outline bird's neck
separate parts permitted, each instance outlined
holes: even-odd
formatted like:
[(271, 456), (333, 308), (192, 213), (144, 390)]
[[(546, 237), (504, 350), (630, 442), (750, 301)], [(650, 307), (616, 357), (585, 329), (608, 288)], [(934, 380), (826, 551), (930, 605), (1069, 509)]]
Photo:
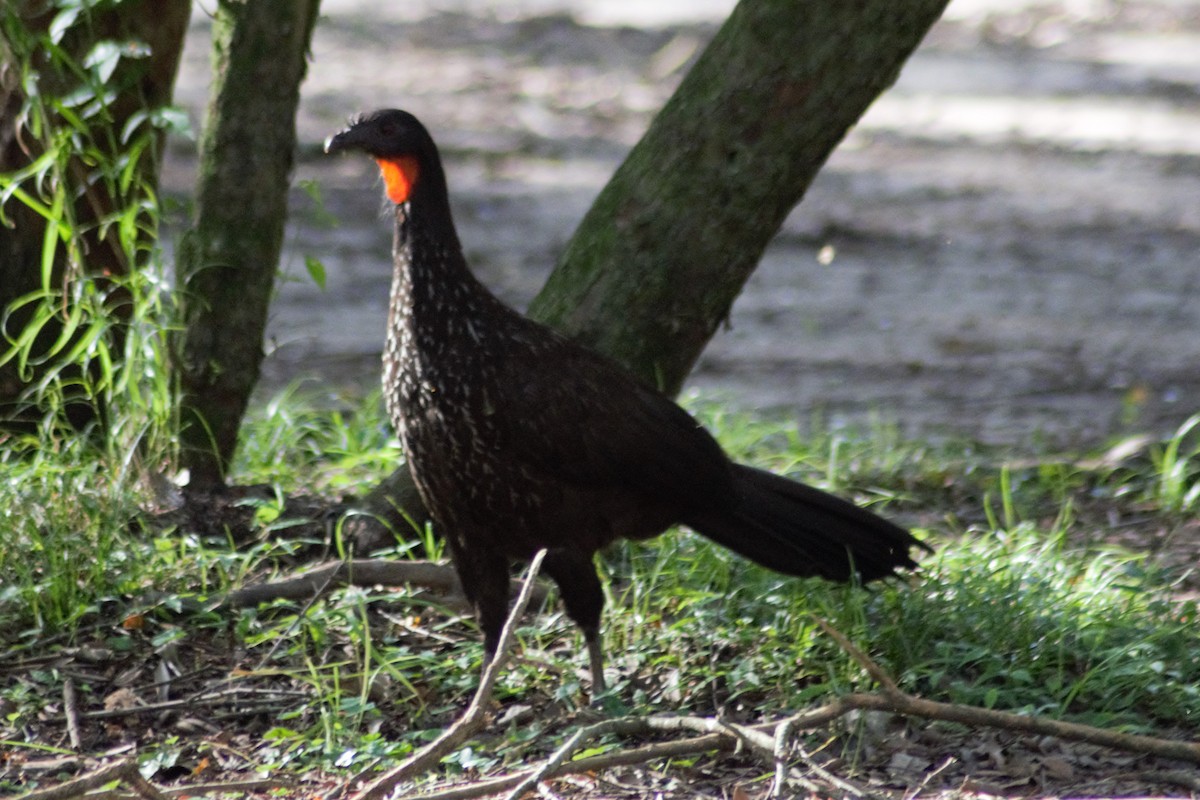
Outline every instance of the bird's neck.
[(407, 203), (396, 205), (396, 225), (393, 251), (394, 269), (385, 360), (385, 386), (400, 385), (407, 393), (401, 403), (405, 408), (421, 387), (436, 387), (444, 399), (456, 383), (450, 369), (472, 369), (471, 365), (488, 362), (507, 349), (512, 332), (522, 326), (519, 315), (501, 302), (471, 273), (461, 249), (444, 190), (423, 193), (420, 186)]
[(424, 197), (416, 193), (410, 201), (396, 206), (396, 222), (393, 249), (394, 272), (392, 298), (392, 325), (404, 322), (422, 327), (453, 324), (455, 319), (472, 315), (481, 304), (488, 305), (494, 298), (472, 273), (465, 260), (445, 195)]

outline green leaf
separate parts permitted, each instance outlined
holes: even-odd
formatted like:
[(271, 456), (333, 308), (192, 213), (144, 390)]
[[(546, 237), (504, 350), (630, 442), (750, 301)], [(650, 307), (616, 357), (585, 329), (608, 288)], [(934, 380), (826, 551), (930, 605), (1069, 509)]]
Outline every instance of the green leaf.
[(120, 134), (120, 142), (123, 146), (128, 144), (133, 134), (139, 126), (149, 118), (149, 112), (143, 109), (134, 112), (127, 120)]
[(326, 270), (324, 264), (318, 259), (312, 256), (305, 256), (305, 265), (308, 272), (313, 281), (321, 290), (325, 290), (326, 286)]
[(571, 760), (580, 760), (601, 755), (614, 749), (612, 745), (602, 745), (584, 749), (575, 754)]
[(48, 35), (53, 43), (58, 44), (61, 42), (63, 36), (68, 29), (73, 26), (82, 9), (81, 7), (75, 7), (71, 8), (67, 8), (59, 12), (51, 23), (48, 30)]
[(105, 40), (96, 43), (83, 60), (83, 66), (88, 69), (93, 70), (102, 84), (108, 82), (116, 68), (122, 55), (122, 49), (120, 44), (111, 40)]
[(151, 111), (151, 122), (155, 127), (184, 136), (189, 139), (194, 139), (195, 135), (186, 110), (177, 106), (166, 106)]

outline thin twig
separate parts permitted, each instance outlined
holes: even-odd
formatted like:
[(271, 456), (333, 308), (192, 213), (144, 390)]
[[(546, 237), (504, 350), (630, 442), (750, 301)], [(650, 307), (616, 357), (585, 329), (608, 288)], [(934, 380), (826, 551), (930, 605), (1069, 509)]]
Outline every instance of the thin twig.
[(124, 779), (133, 789), (138, 795), (146, 800), (167, 800), (166, 796), (161, 792), (149, 781), (144, 777), (138, 769), (133, 769), (125, 774)]
[(1071, 741), (1081, 741), (1129, 752), (1135, 752), (1200, 763), (1200, 742), (1189, 742), (1122, 733), (1092, 726), (977, 707), (931, 701), (903, 692), (887, 672), (830, 625), (818, 619), (818, 623), (883, 689), (882, 694), (853, 694), (844, 696), (836, 703), (824, 708), (838, 707), (841, 713), (853, 709), (885, 711), (904, 715), (1050, 736)]
[(938, 776), (958, 760), (952, 755), (946, 757), (941, 764), (931, 771), (925, 774), (918, 785), (905, 794), (904, 800), (913, 800)]
[(776, 728), (774, 736), (774, 746), (775, 776), (771, 796), (775, 798), (781, 798), (786, 787), (787, 771), (786, 759), (792, 730), (794, 726), (794, 721), (790, 718), (780, 723)]
[[(815, 761), (811, 756), (806, 753), (802, 747), (797, 747), (796, 756), (806, 767), (825, 783), (838, 789), (848, 795), (873, 800), (882, 796), (872, 792), (867, 789), (830, 772)], [(827, 787), (818, 787), (815, 794), (829, 794)], [(809, 784), (815, 783), (807, 779), (803, 780)]]
[(505, 623), (493, 658), (484, 671), (480, 684), (470, 704), (462, 716), (436, 739), (399, 765), (373, 781), (354, 796), (355, 800), (377, 800), (385, 796), (398, 784), (427, 770), (469, 738), (484, 725), (486, 708), (491, 699), (492, 690), (508, 658), (518, 621), (525, 610), (533, 593), (536, 578), (546, 551), (541, 549), (534, 557), (527, 571), (521, 590)]
[[(327, 563), (284, 580), (247, 586), (229, 593), (224, 600), (226, 604), (235, 607), (250, 606), (276, 599), (307, 600), (342, 586), (396, 586), (415, 585), (453, 596), (465, 598), (457, 574), (452, 565), (420, 560), (353, 559)], [(540, 586), (535, 589), (535, 599), (545, 599), (546, 589)]]
[[(608, 753), (567, 762), (546, 772), (545, 779), (574, 774), (589, 773), (611, 768), (641, 764), (663, 759), (667, 759), (724, 749), (733, 749), (735, 745), (730, 737), (716, 733), (682, 740), (656, 743), (629, 750), (615, 750)], [(509, 791), (541, 768), (480, 782), (446, 788), (442, 790), (402, 796), (399, 800), (470, 800)]]
[(869, 676), (881, 686), (885, 693), (901, 693), (899, 687), (888, 673), (855, 645), (846, 636), (822, 618), (815, 618), (817, 625), (828, 635), (857, 663), (867, 672)]
[(70, 676), (65, 676), (63, 682), (63, 710), (69, 739), (72, 749), (79, 751), (82, 747), (82, 741), (79, 722), (78, 700), (74, 682)]
[[(78, 719), (94, 720), (143, 715), (181, 709), (194, 708), (202, 704), (208, 708), (215, 708), (236, 704), (238, 698), (214, 696), (211, 692), (199, 697), (144, 704), (128, 708), (114, 709), (97, 709), (77, 712)], [(261, 702), (241, 706), (243, 710), (239, 715), (267, 710), (279, 710), (279, 703), (265, 700)], [(66, 714), (48, 718), (47, 722), (66, 722)]]
[(505, 800), (517, 800), (527, 792), (533, 789), (553, 771), (557, 769), (571, 757), (581, 742), (590, 741), (611, 733), (628, 733), (642, 725), (642, 721), (622, 718), (600, 722), (580, 729), (573, 734), (537, 768), (527, 773), (525, 778), (512, 789)]
[(774, 743), (770, 736), (752, 728), (726, 723), (717, 719), (689, 716), (652, 716), (643, 718), (631, 717), (604, 721), (579, 730), (574, 734), (537, 768), (527, 773), (525, 778), (509, 793), (507, 800), (516, 800), (561, 767), (582, 742), (590, 741), (607, 734), (637, 735), (649, 732), (675, 732), (686, 730), (725, 736), (744, 744), (771, 763), (774, 752)]
[[(260, 670), (273, 661), (277, 652), (288, 642), (292, 641), (295, 632), (306, 618), (314, 605), (328, 592), (336, 586), (337, 571), (332, 571), (314, 578), (317, 584), (311, 587), (310, 593), (306, 596), (301, 596), (305, 601), (303, 606), (283, 633), (275, 638), (275, 642), (259, 660), (257, 668)], [(345, 567), (344, 563), (339, 563), (338, 567)], [(235, 605), (229, 600), (230, 604)]]

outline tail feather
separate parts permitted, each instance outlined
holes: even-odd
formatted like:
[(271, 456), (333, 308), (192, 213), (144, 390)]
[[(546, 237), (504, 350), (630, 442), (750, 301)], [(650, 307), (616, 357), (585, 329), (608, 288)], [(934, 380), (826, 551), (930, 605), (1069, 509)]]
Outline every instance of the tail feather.
[(726, 511), (707, 512), (684, 522), (698, 533), (774, 571), (797, 576), (818, 576), (837, 581), (848, 581), (854, 572), (865, 582), (894, 574), (897, 569), (917, 567), (909, 552), (914, 547), (929, 549), (903, 528), (853, 504), (822, 491), (745, 465), (734, 465), (734, 480), (740, 502)]

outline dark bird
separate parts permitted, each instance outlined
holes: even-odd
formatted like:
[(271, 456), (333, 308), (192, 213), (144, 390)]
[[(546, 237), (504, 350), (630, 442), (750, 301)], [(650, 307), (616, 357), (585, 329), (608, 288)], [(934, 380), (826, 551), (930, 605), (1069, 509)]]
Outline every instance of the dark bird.
[(395, 205), (394, 261), (383, 375), (385, 400), (421, 497), (448, 546), (464, 588), (477, 613), (489, 659), (494, 655), (508, 608), (510, 563), (548, 549), (543, 568), (559, 588), (568, 615), (581, 627), (589, 652), (594, 694), (604, 690), (603, 661), (599, 631), (604, 598), (592, 556), (617, 538), (647, 539), (678, 523), (772, 570), (791, 575), (870, 581), (916, 565), (908, 551), (922, 544), (904, 529), (842, 499), (764, 471), (732, 462), (709, 433), (668, 397), (637, 380), (618, 364), (519, 314), (496, 298), (469, 270), (452, 218), (443, 166), (431, 135), (413, 115), (399, 110), (381, 110), (357, 120), (326, 142), (327, 153), (358, 150), (374, 158), (381, 171), (387, 197)]

